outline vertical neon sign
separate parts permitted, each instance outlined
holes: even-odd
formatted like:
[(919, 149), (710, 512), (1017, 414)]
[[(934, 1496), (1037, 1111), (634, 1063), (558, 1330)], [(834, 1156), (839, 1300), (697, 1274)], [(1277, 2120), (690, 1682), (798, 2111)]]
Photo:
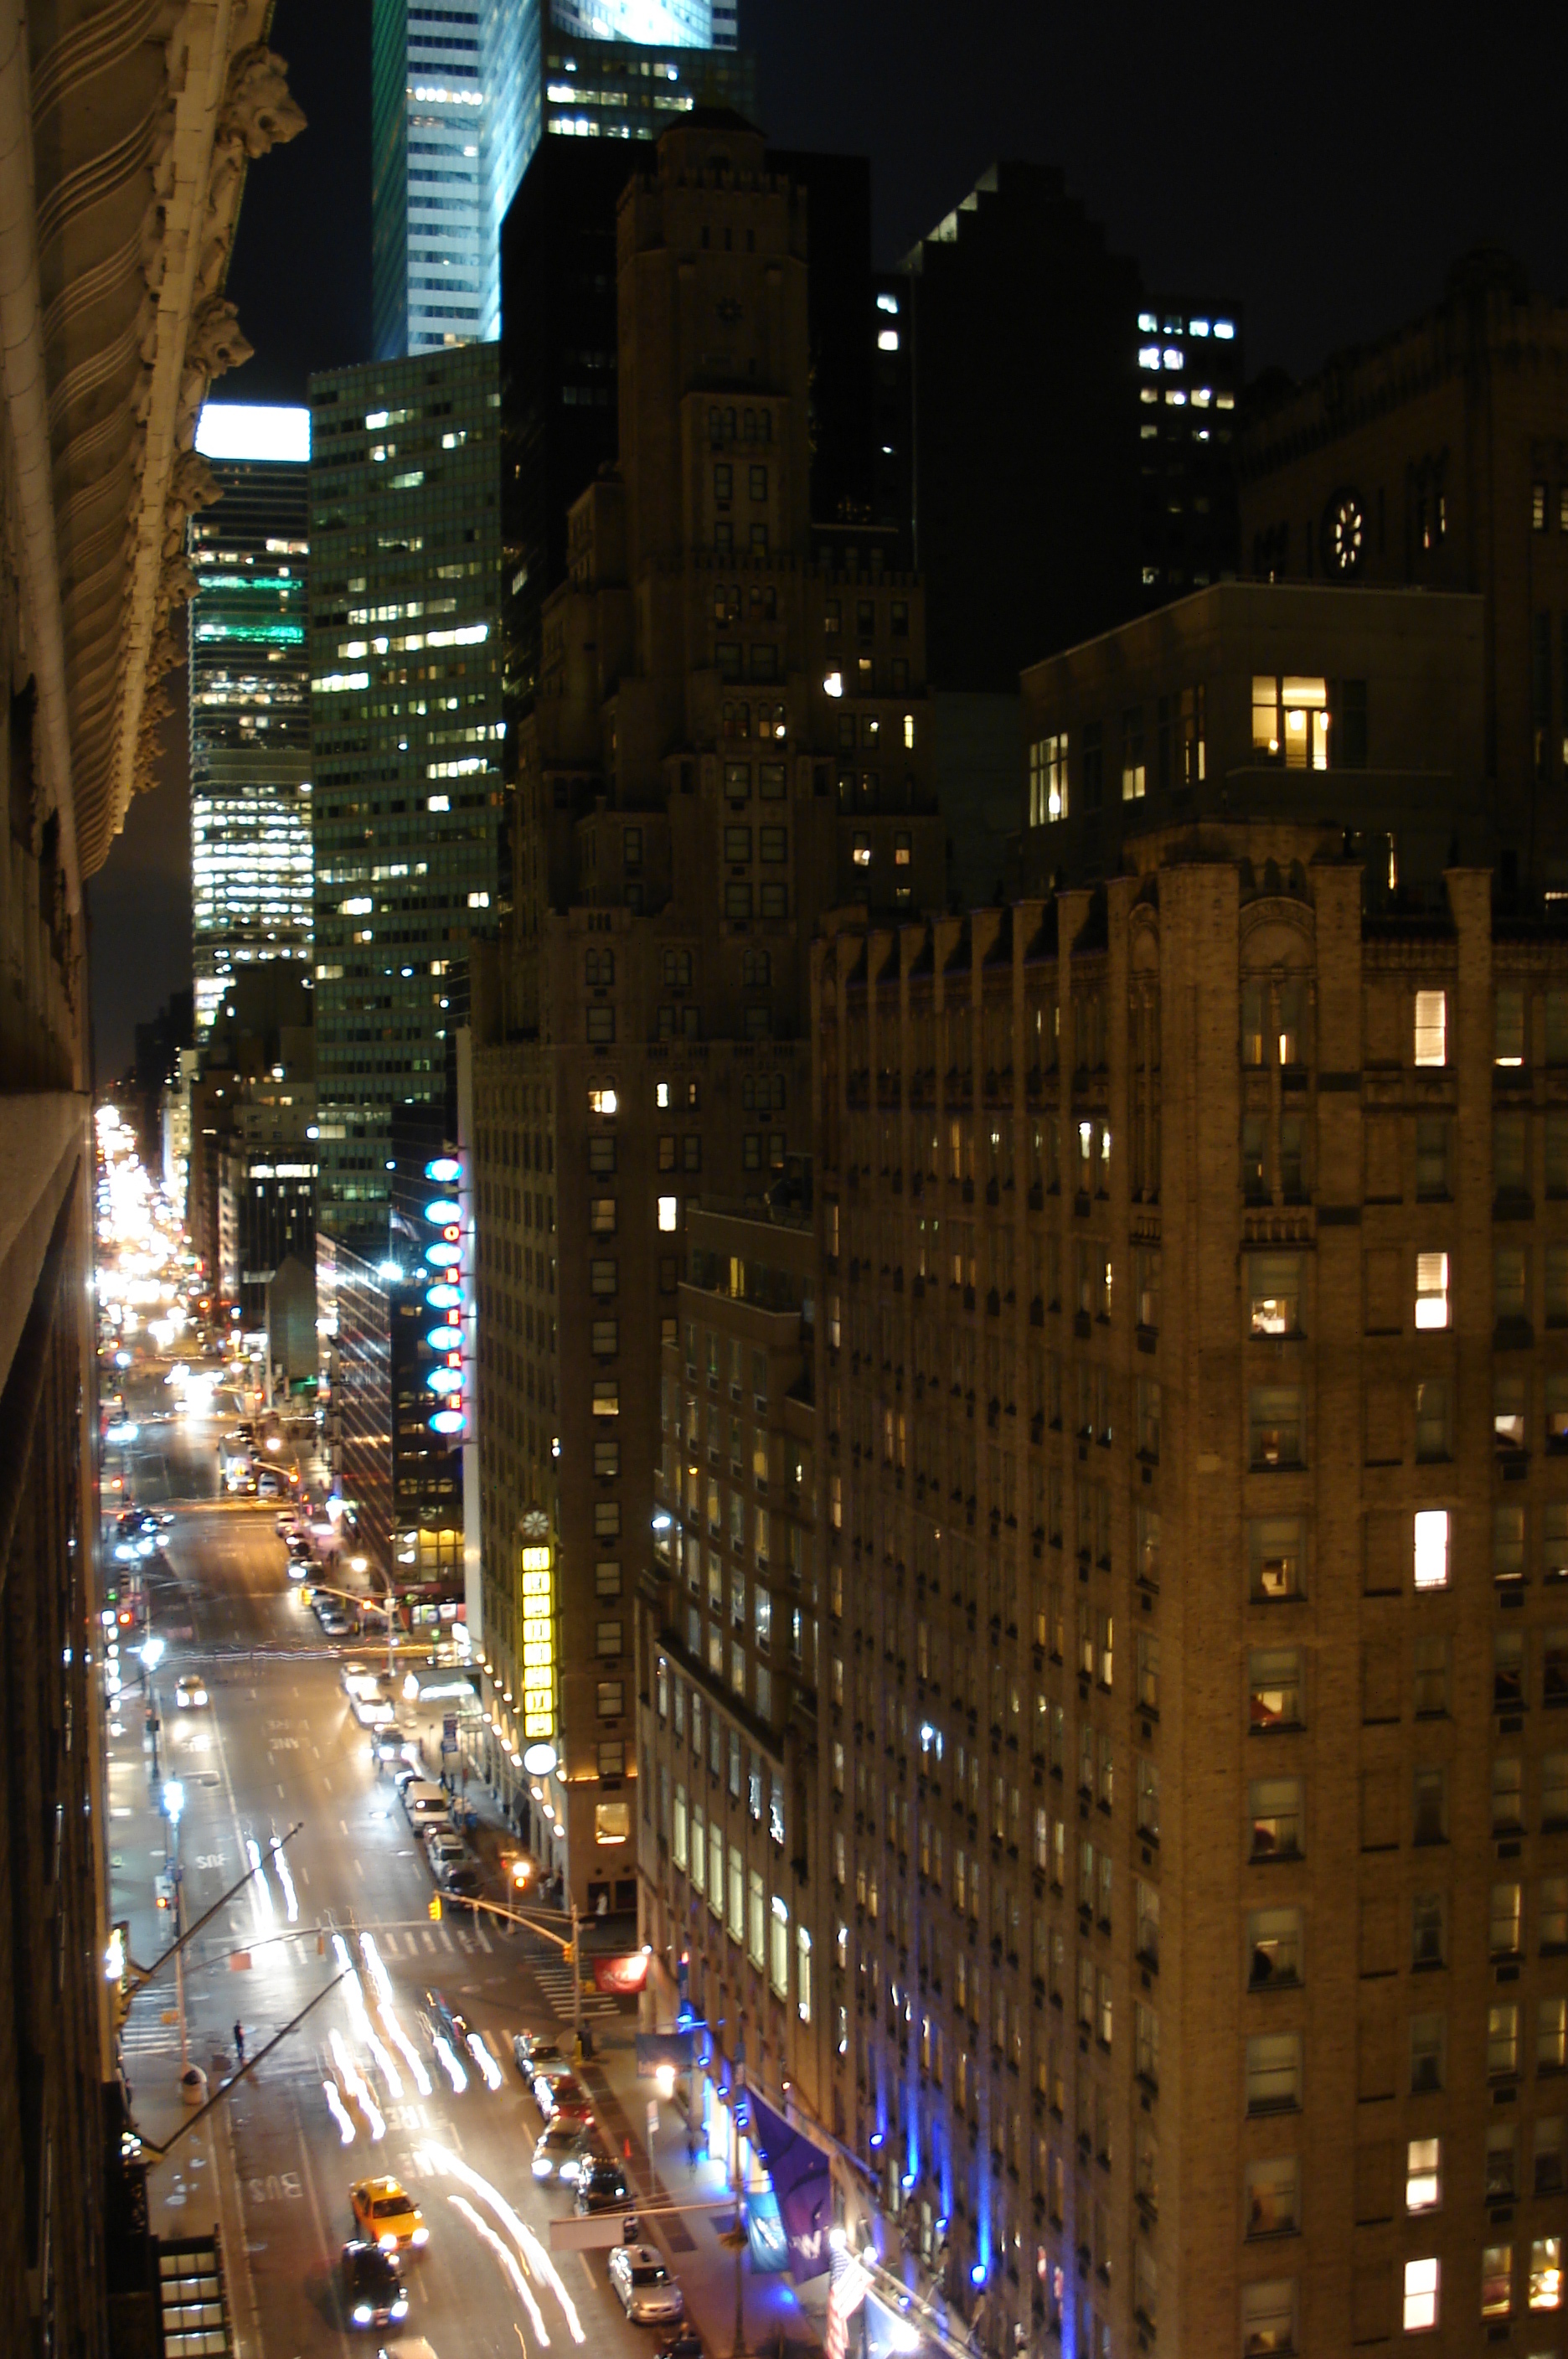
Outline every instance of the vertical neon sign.
[[(427, 1284), (425, 1302), (433, 1322), (424, 1339), (436, 1356), (435, 1365), (425, 1375), (425, 1386), (436, 1398), (427, 1423), (434, 1433), (455, 1440), (468, 1431), (467, 1388), (464, 1368), (463, 1215), (457, 1196), (435, 1192), (424, 1209), (425, 1221), (437, 1233), (423, 1254)], [(463, 1177), (460, 1159), (441, 1155), (425, 1165), (425, 1177), (437, 1191), (455, 1189)]]

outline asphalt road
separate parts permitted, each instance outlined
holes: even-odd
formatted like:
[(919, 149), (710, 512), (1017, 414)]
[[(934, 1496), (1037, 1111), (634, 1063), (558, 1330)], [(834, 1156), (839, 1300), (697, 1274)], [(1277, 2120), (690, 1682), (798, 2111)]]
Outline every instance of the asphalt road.
[[(511, 2062), (511, 2032), (526, 2025), (564, 2033), (565, 1976), (522, 1956), (522, 1940), (476, 1918), (429, 1921), (431, 1879), (388, 1780), (377, 1774), (340, 1681), (344, 1648), (329, 1647), (288, 1580), (272, 1507), (215, 1497), (214, 1427), (143, 1426), (129, 1470), (143, 1503), (172, 1502), (177, 1520), (149, 1583), (151, 1625), (169, 1644), (155, 1681), (162, 1734), (156, 1778), (141, 1726), (142, 1699), (127, 1693), (110, 1761), (116, 1843), (115, 1913), (130, 1917), (132, 1954), (146, 1964), (168, 1944), (148, 1901), (166, 1832), (155, 1811), (163, 1779), (178, 1777), (185, 1798), (177, 1840), (188, 1926), (245, 1871), (252, 1843), (268, 1864), (191, 1944), (185, 1982), (190, 2057), (219, 2083), (237, 2017), (251, 2058), (350, 1962), (359, 1982), (339, 1984), (203, 2124), (176, 2145), (148, 2180), (154, 2223), (165, 2234), (221, 2222), (232, 2307), (245, 2359), (292, 2359), (427, 2341), (439, 2359), (494, 2359), (590, 2343), (613, 2352), (650, 2354), (650, 2332), (629, 2327), (608, 2288), (604, 2254), (548, 2254), (548, 2220), (567, 2204), (534, 2183), (528, 2168), (539, 2118)], [(431, 2240), (407, 2269), (411, 2311), (401, 2329), (355, 2332), (344, 2322), (334, 2271), (352, 2223), (347, 2190), (357, 2177), (384, 2171), (400, 2178), (423, 2207)], [(125, 2050), (137, 2125), (156, 2142), (178, 2127), (179, 2029), (169, 1969), (133, 2002)], [(453, 2090), (422, 2027), (435, 1988), (466, 2016), (494, 2060), (495, 2090), (468, 2055), (463, 2091)], [(194, 1669), (207, 1680), (207, 1707), (175, 1709), (175, 1680)], [(379, 2010), (371, 1942), (398, 2031)], [(299, 1821), (279, 1864), (270, 1846)]]

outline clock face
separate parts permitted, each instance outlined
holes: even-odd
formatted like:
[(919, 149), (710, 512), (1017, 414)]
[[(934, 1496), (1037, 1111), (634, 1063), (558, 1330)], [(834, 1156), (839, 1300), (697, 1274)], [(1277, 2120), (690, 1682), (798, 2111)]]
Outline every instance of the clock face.
[(1323, 534), (1325, 564), (1330, 571), (1343, 578), (1352, 577), (1360, 568), (1365, 549), (1366, 515), (1356, 492), (1346, 489), (1333, 495), (1325, 514)]

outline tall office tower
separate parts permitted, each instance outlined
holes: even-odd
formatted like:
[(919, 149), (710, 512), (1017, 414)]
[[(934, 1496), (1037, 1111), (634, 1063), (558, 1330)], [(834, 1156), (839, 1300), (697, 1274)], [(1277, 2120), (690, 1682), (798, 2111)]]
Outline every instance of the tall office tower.
[(1469, 809), (1483, 776), (1485, 698), (1479, 600), (1240, 588), (1207, 593), (1040, 667), (1026, 687), (1040, 742), (1074, 744), (1115, 712), (1203, 688), (1204, 776), (1234, 782), (1200, 826), (1146, 801), (1146, 832), (1120, 836), (1106, 880), (897, 933), (844, 926), (818, 953), (818, 1377), (826, 1479), (823, 1730), (846, 1754), (827, 1800), (839, 1971), (820, 1990), (837, 2027), (833, 2127), (882, 2180), (881, 2204), (969, 2306), (989, 2349), (1048, 2332), (1067, 2351), (1338, 2354), (1418, 2332), (1549, 2347), (1561, 2298), (1568, 1962), (1568, 1491), (1559, 1438), (1568, 1384), (1555, 1324), (1568, 1246), (1568, 934), (1493, 917), (1486, 868), (1451, 864), (1435, 903), (1391, 920), (1377, 911), (1383, 847), (1347, 841), (1334, 775), (1310, 757), (1344, 718), (1331, 674), (1359, 630), (1369, 799)]
[(1240, 453), (1242, 546), (1247, 568), (1261, 578), (1473, 592), (1486, 599), (1486, 803), (1496, 818), (1499, 888), (1506, 894), (1568, 894), (1568, 825), (1563, 815), (1568, 767), (1568, 641), (1561, 625), (1568, 596), (1568, 304), (1531, 291), (1522, 268), (1508, 256), (1482, 250), (1455, 263), (1440, 299), (1421, 316), (1378, 340), (1334, 357), (1318, 376), (1264, 408), (1249, 424)]
[[(568, 519), (573, 501), (617, 449), (616, 212), (631, 161), (620, 144), (546, 137), (532, 158), (502, 228), (506, 325), (502, 335), (505, 690), (513, 726), (538, 692), (545, 601), (566, 577)], [(804, 191), (814, 255), (808, 292), (811, 385), (811, 513), (814, 519), (862, 527), (872, 516), (873, 440), (869, 168), (863, 158), (769, 152), (768, 165)]]
[[(93, 1224), (96, 1180), (86, 881), (103, 870), (136, 792), (157, 778), (162, 680), (185, 662), (186, 520), (211, 485), (191, 446), (209, 380), (247, 352), (222, 288), (242, 190), (270, 146), (299, 127), (259, 0), (201, 15), (81, 12), (20, 0), (0, 42), (0, 143), (5, 155), (4, 383), (0, 390), (0, 668), (7, 702), (0, 760), (6, 832), (0, 878), (0, 1712), (5, 1734), (0, 1758), (0, 2138), (9, 2188), (0, 2212), (0, 2351), (87, 2359), (230, 2339), (212, 2215), (181, 2236), (149, 2192), (119, 2045), (130, 1981), (111, 1982), (124, 1890), (110, 1885), (111, 1723), (106, 1679)], [(146, 1877), (147, 1851), (123, 1873)]]
[[(909, 576), (819, 560), (810, 507), (807, 207), (741, 119), (718, 115), (670, 130), (621, 201), (618, 245), (620, 463), (600, 473), (571, 513), (568, 580), (545, 606), (540, 692), (519, 736), (516, 879), (497, 992), (475, 980), (472, 1121), (476, 1194), (484, 1632), (499, 1773), (523, 1799), (539, 1784), (553, 1812), (548, 1842), (580, 1899), (600, 1886), (620, 1906), (633, 1873), (623, 1810), (634, 1759), (632, 1599), (654, 1505), (660, 1337), (675, 1318), (687, 1204), (763, 1196), (807, 1133), (806, 940), (819, 912), (844, 901), (920, 908), (943, 894), (944, 835), (928, 784), (920, 585)], [(554, 1772), (519, 1772), (530, 1744), (555, 1756)]]
[(547, 134), (618, 139), (656, 136), (671, 115), (690, 111), (699, 98), (748, 106), (753, 88), (749, 63), (735, 55), (733, 7), (722, 39), (706, 0), (470, 0), (459, 6), (425, 9), (407, 0), (376, 0), (373, 37), (373, 331), (377, 352), (387, 359), (472, 340), (494, 341), (501, 332), (500, 228), (532, 155)]
[(237, 967), (268, 960), (310, 961), (312, 920), (309, 669), (306, 638), (310, 418), (306, 409), (206, 403), (197, 425), (196, 448), (210, 465), (220, 498), (188, 524), (188, 551), (197, 585), (189, 608), (193, 958), (198, 1042), (207, 1038), (229, 978)]
[(499, 886), (502, 724), (495, 615), (500, 545), (497, 477), (498, 378), (495, 346), (476, 346), (312, 378), (310, 657), (317, 906), (315, 936), (322, 1227), (334, 1234), (387, 1234), (388, 1134), (394, 1108), (442, 1098), (452, 972), (474, 939), (494, 935)]

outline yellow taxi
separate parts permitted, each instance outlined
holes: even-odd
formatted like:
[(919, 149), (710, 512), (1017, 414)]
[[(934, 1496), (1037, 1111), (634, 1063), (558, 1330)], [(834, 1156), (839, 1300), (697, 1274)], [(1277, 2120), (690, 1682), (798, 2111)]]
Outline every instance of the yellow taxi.
[(386, 2251), (422, 2248), (429, 2242), (429, 2231), (419, 2207), (396, 2178), (379, 2175), (356, 2183), (350, 2191), (354, 2220), (362, 2235)]

